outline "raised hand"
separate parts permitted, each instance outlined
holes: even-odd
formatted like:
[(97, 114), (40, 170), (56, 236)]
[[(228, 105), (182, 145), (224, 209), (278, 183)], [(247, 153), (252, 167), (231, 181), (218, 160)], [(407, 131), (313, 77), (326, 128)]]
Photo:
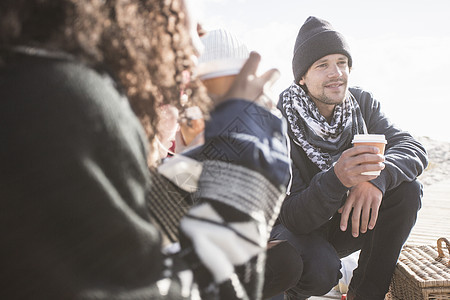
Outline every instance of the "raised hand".
[(253, 101), (257, 100), (266, 93), (264, 92), (271, 87), (275, 81), (279, 78), (280, 74), (277, 69), (270, 69), (260, 76), (256, 76), (257, 69), (261, 59), (261, 56), (255, 52), (251, 52), (249, 57), (234, 81), (228, 92), (224, 96), (222, 100), (229, 99), (243, 99)]

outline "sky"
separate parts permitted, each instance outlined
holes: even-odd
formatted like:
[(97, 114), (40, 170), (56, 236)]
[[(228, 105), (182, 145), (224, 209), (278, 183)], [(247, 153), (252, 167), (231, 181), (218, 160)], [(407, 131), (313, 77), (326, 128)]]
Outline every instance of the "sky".
[(275, 93), (278, 94), (293, 82), (292, 63), (293, 48), (298, 31), (308, 16), (315, 16), (329, 21), (336, 30), (344, 34), (350, 46), (353, 60), (353, 66), (350, 76), (350, 86), (359, 86), (373, 93), (374, 97), (380, 101), (384, 112), (398, 126), (416, 136), (428, 136), (434, 139), (450, 142), (449, 124), (450, 96), (450, 0), (430, 0), (426, 1), (408, 0), (379, 0), (375, 1), (353, 0), (334, 1), (330, 0), (279, 0), (275, 1), (257, 0), (190, 0), (195, 16), (206, 30), (224, 28), (232, 32), (246, 44), (250, 50), (255, 50), (263, 56), (260, 66), (261, 73), (271, 68), (280, 69), (281, 77), (273, 87)]

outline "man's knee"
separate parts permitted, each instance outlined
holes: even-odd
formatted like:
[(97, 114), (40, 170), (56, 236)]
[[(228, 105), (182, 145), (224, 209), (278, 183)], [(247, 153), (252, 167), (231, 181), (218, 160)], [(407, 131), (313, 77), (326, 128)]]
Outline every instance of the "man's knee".
[(405, 208), (405, 210), (409, 211), (414, 214), (420, 209), (421, 205), (421, 201), (423, 193), (423, 185), (417, 180), (410, 182), (404, 182), (397, 187), (397, 188), (392, 191), (392, 196), (399, 200), (399, 204)]
[(281, 293), (291, 288), (297, 284), (303, 271), (303, 263), (299, 254), (295, 248), (286, 241), (283, 241), (270, 248), (267, 252), (266, 268), (265, 273), (265, 279), (263, 291), (263, 298), (266, 299)]
[(297, 250), (303, 267), (301, 272), (296, 272), (296, 277), (300, 275), (300, 279), (295, 286), (287, 291), (287, 294), (292, 295), (296, 299), (304, 298), (315, 295), (322, 295), (326, 293), (337, 284), (341, 274), (340, 272), (341, 264), (340, 260), (333, 246), (319, 234), (297, 235), (292, 233), (282, 225), (278, 225), (273, 228), (272, 238), (286, 240), (291, 246)]
[(323, 255), (314, 262), (311, 262), (313, 269), (302, 277), (301, 281), (305, 290), (310, 290), (311, 295), (321, 295), (325, 294), (331, 290), (338, 282), (342, 275), (340, 271), (341, 267), (341, 261), (335, 253), (329, 254), (323, 253)]
[(303, 260), (304, 268), (303, 273), (296, 287), (290, 291), (294, 294), (309, 296), (317, 296), (325, 294), (331, 290), (338, 282), (342, 275), (340, 271), (341, 267), (341, 262), (334, 249), (333, 249), (331, 245), (328, 247), (316, 248), (314, 252), (307, 256), (303, 256)]

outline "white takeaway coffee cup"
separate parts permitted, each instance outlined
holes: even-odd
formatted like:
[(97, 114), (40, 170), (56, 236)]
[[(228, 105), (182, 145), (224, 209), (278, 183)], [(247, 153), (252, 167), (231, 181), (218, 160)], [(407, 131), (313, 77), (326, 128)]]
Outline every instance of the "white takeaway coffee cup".
[[(355, 146), (362, 145), (366, 145), (378, 147), (380, 151), (379, 154), (384, 154), (385, 148), (387, 141), (384, 134), (358, 134), (353, 137), (352, 144)], [(381, 171), (369, 171), (367, 172), (363, 172), (362, 175), (379, 175)]]

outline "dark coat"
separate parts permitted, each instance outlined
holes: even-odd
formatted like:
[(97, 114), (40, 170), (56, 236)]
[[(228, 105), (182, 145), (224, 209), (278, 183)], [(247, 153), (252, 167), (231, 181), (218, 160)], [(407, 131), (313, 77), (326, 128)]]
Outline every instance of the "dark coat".
[[(307, 156), (301, 147), (291, 140), (293, 135), (288, 124), (288, 134), (290, 139), (292, 166), (292, 175), (288, 190), (288, 194), (283, 203), (278, 221), (285, 225), (292, 232), (302, 234), (308, 233), (317, 229), (331, 218), (342, 205), (348, 190), (339, 180), (336, 175), (333, 167), (325, 171), (321, 171)], [(358, 102), (369, 133), (376, 134), (385, 134), (387, 141), (385, 153), (385, 168), (378, 177), (371, 182), (384, 193), (396, 187), (405, 181), (412, 181), (417, 178), (427, 166), (428, 162), (426, 151), (422, 145), (408, 133), (398, 128), (382, 113), (379, 102), (373, 98), (372, 94), (359, 88), (349, 88), (351, 92)], [(352, 146), (350, 141), (345, 149)], [(280, 109), (281, 101), (281, 96), (278, 105)]]
[[(157, 194), (146, 195), (156, 184), (147, 167), (147, 138), (140, 123), (130, 108), (127, 99), (120, 93), (111, 77), (63, 55), (32, 55), (21, 53), (4, 53), (0, 51), (0, 299), (164, 299), (156, 283), (162, 278), (172, 278), (166, 299), (182, 299), (182, 287), (174, 272), (166, 272), (170, 265), (164, 265), (165, 257), (161, 250), (161, 236), (149, 213), (146, 201), (152, 201)], [(206, 129), (206, 140), (220, 140), (205, 151), (209, 160), (225, 160), (252, 170), (268, 179), (276, 186), (284, 187), (288, 178), (288, 159), (279, 137), (283, 132), (280, 120), (275, 118), (261, 118), (269, 113), (249, 101), (236, 100), (223, 103), (210, 115), (213, 125)], [(187, 266), (176, 259), (171, 267), (180, 270)], [(280, 188), (275, 198), (279, 198), (282, 193)], [(236, 128), (241, 136), (234, 136)], [(223, 144), (223, 150), (214, 146)], [(257, 186), (253, 180), (248, 186)], [(273, 157), (276, 153), (283, 158)]]

